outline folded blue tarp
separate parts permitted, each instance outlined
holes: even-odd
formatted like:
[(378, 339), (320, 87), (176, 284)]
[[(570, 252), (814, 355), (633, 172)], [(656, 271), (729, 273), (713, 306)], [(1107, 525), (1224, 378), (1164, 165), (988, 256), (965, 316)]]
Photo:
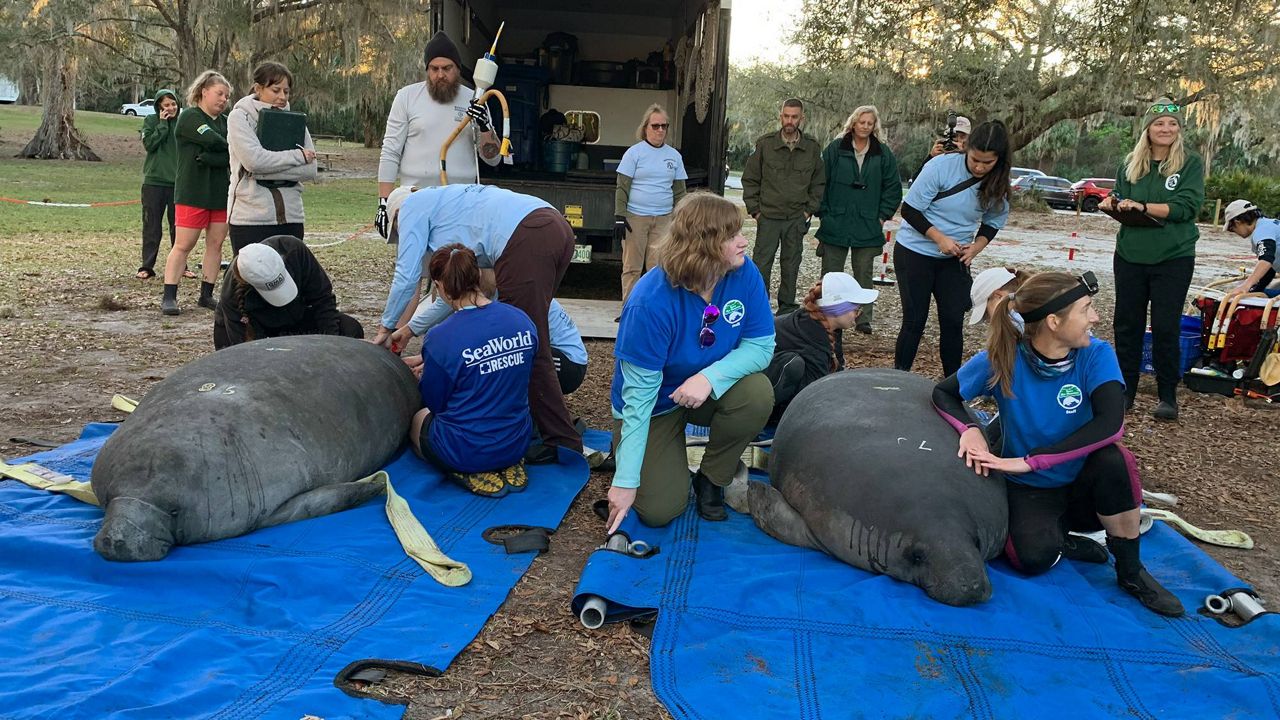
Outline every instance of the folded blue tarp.
[[(165, 560), (148, 563), (111, 563), (96, 555), (90, 543), (101, 521), (101, 510), (66, 497), (33, 490), (14, 481), (0, 481), (0, 718), (284, 718), (294, 720), (308, 713), (327, 718), (394, 718), (402, 709), (346, 695), (334, 684), (339, 675), (372, 664), (431, 674), (440, 673), (473, 638), (531, 564), (532, 553), (510, 555), (481, 536), (488, 527), (517, 524), (554, 528), (589, 477), (583, 458), (563, 452), (560, 465), (531, 467), (528, 490), (496, 500), (474, 496), (442, 479), (440, 474), (407, 451), (386, 468), (397, 490), (446, 554), (471, 566), (472, 583), (455, 589), (441, 586), (404, 555), (386, 518), (381, 499), (347, 512), (266, 529), (235, 539), (174, 549)], [(76, 443), (24, 459), (87, 481), (93, 458), (114, 426), (93, 424)]]
[(659, 546), (658, 554), (642, 559), (602, 549), (591, 555), (575, 594), (574, 612), (592, 595), (610, 600), (610, 621), (658, 612), (651, 650), (651, 674), (655, 693), (676, 718), (784, 717), (789, 718), (1014, 718), (1018, 717), (1273, 718), (1280, 714), (1280, 616), (1267, 615), (1235, 630), (1196, 613), (1206, 595), (1244, 584), (1162, 522), (1142, 538), (1147, 567), (1191, 610), (1183, 619), (1169, 620), (1153, 614), (1117, 587), (1112, 566), (1064, 562), (1036, 579), (1018, 575), (1002, 559), (988, 565), (994, 591), (991, 601), (971, 608), (953, 608), (931, 601), (917, 587), (855, 569), (818, 552), (784, 545), (757, 529), (750, 518), (731, 511), (728, 522), (706, 523), (691, 509), (665, 529), (646, 528), (630, 516), (622, 528), (631, 538)]

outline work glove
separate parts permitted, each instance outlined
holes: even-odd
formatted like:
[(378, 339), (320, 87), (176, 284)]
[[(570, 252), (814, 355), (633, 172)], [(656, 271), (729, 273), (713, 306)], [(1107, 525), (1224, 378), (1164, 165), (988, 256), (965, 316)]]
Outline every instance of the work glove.
[(477, 128), (482, 133), (489, 132), (492, 127), (485, 106), (473, 99), (470, 103), (465, 115), (470, 117)]
[(374, 225), (381, 237), (385, 239), (388, 237), (389, 225), (389, 217), (387, 209), (387, 198), (380, 198), (379, 203), (379, 207), (375, 219)]
[(625, 216), (615, 216), (614, 231), (614, 239), (619, 243), (623, 242), (627, 233), (633, 231)]

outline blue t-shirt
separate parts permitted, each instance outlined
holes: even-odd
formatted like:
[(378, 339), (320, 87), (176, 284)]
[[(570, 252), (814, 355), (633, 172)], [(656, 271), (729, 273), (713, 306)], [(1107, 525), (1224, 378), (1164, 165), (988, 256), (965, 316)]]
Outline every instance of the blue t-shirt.
[(528, 402), (528, 387), (538, 340), (535, 326), (522, 310), (500, 302), (493, 302), (481, 308), (472, 308), (453, 314), (434, 328), (423, 351), (423, 373), (418, 387), (424, 405), (434, 416), (428, 435), (433, 450), (450, 466), (464, 473), (497, 470), (516, 464), (526, 452), (533, 429)]
[(623, 410), (621, 361), (625, 361), (643, 369), (662, 372), (662, 383), (652, 415), (662, 415), (676, 407), (669, 395), (689, 378), (721, 359), (738, 346), (742, 338), (771, 337), (774, 333), (774, 322), (763, 280), (754, 263), (748, 257), (741, 267), (727, 274), (716, 286), (712, 295), (712, 303), (720, 309), (720, 316), (711, 326), (716, 340), (710, 347), (702, 348), (699, 341), (707, 302), (688, 289), (672, 287), (661, 266), (641, 276), (628, 298), (622, 317), (614, 352), (617, 358), (611, 390), (612, 406), (618, 414)]
[[(1056, 378), (1043, 378), (1036, 374), (1021, 352), (1016, 353), (1012, 383), (1013, 399), (1004, 395), (999, 385), (992, 389), (987, 388), (993, 372), (986, 351), (981, 352), (962, 366), (957, 375), (962, 397), (967, 401), (983, 396), (992, 395), (999, 406), (1005, 447), (997, 454), (1012, 458), (1024, 457), (1032, 450), (1057, 444), (1094, 418), (1089, 397), (1097, 388), (1110, 381), (1123, 382), (1115, 352), (1108, 343), (1093, 337), (1088, 347), (1076, 350), (1075, 362), (1071, 370)], [(1048, 469), (1021, 474), (1007, 474), (1007, 478), (1021, 484), (1039, 487), (1057, 487), (1069, 484), (1077, 478), (1086, 460), (1082, 458), (1063, 462)]]
[(404, 199), (397, 220), (399, 241), (395, 271), (382, 321), (383, 327), (394, 328), (404, 310), (412, 299), (418, 280), (425, 275), (425, 265), (433, 252), (449, 244), (460, 243), (475, 252), (481, 268), (493, 268), (518, 225), (534, 210), (552, 207), (542, 199), (492, 186), (471, 184), (421, 188)]
[[(904, 199), (904, 203), (922, 212), (930, 223), (959, 245), (966, 245), (972, 243), (980, 226), (985, 224), (997, 229), (1003, 228), (1009, 213), (1008, 201), (1002, 201), (998, 207), (989, 211), (982, 210), (978, 196), (980, 183), (935, 202), (934, 198), (939, 194), (971, 178), (964, 153), (938, 155), (926, 163)], [(917, 231), (908, 222), (903, 222), (895, 238), (898, 243), (919, 254), (940, 258), (945, 257), (934, 242)]]
[(628, 197), (627, 212), (641, 216), (663, 216), (673, 211), (673, 181), (678, 180), (687, 180), (688, 176), (680, 152), (667, 144), (657, 148), (642, 140), (629, 148), (624, 154), (618, 168), (619, 173), (632, 178), (632, 186)]
[(548, 314), (549, 343), (552, 348), (561, 351), (568, 360), (576, 364), (583, 365), (588, 364), (588, 355), (580, 333), (572, 319), (558, 302), (554, 298), (550, 303)]

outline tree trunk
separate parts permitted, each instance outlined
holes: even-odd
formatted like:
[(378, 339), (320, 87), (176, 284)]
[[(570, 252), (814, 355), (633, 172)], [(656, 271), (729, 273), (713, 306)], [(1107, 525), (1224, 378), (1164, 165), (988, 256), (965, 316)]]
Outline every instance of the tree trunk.
[(46, 49), (45, 66), (41, 88), (43, 107), (42, 122), (35, 135), (18, 156), (23, 158), (46, 159), (69, 159), (93, 161), (101, 160), (84, 141), (74, 124), (77, 59), (70, 50), (71, 38), (64, 38)]

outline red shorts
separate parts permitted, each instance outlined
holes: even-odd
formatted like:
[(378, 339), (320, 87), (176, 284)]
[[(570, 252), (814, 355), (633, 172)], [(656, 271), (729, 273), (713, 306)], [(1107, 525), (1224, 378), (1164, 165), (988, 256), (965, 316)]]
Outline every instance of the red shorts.
[(227, 224), (227, 215), (226, 210), (210, 210), (182, 204), (175, 204), (175, 219), (177, 227), (195, 229), (207, 229), (211, 223)]

